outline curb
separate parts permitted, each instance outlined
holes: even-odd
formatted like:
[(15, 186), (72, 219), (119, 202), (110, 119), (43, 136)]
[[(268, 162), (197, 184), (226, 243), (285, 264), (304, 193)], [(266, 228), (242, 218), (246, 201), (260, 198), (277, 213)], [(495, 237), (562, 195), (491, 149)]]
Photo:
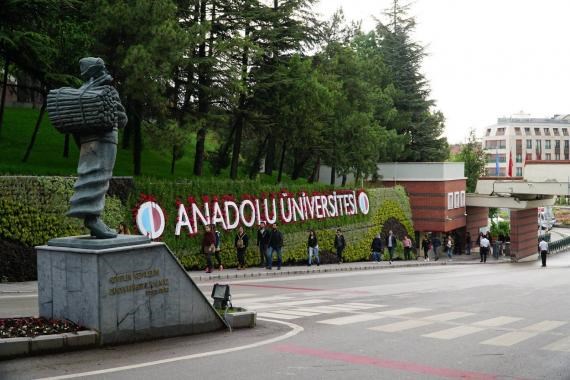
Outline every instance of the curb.
[[(277, 271), (260, 271), (245, 273), (234, 273), (207, 275), (195, 275), (189, 273), (193, 280), (198, 281), (220, 280), (239, 279), (253, 278), (272, 277), (281, 277), (291, 275), (301, 275), (308, 274), (327, 273), (349, 271), (372, 270), (387, 270), (395, 268), (405, 268), (429, 266), (462, 265), (476, 265), (481, 263), (477, 260), (467, 261), (456, 261), (450, 262), (443, 260), (440, 262), (413, 262), (405, 264), (385, 265), (371, 264), (367, 264), (360, 266), (333, 266), (325, 268), (313, 269), (300, 269)], [(512, 260), (508, 261), (488, 261), (487, 264), (495, 265), (498, 264), (509, 264), (514, 262)]]
[(85, 331), (79, 331), (75, 333), (67, 333), (48, 335), (42, 335), (34, 337), (24, 337), (0, 339), (0, 360), (10, 359), (15, 357), (49, 353), (63, 352), (94, 347), (98, 346), (99, 338), (99, 333), (90, 329)]

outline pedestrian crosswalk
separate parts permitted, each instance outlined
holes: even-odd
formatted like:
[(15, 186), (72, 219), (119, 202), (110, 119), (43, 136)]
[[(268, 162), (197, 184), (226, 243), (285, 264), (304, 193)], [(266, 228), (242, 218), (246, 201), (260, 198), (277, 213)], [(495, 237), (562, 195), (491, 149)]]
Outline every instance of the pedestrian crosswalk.
[(310, 318), (318, 324), (332, 326), (361, 326), (374, 334), (395, 334), (407, 332), (416, 334), (422, 339), (448, 341), (459, 339), (480, 339), (479, 344), (487, 346), (502, 347), (512, 347), (546, 335), (551, 339), (550, 343), (542, 347), (536, 347), (542, 350), (570, 353), (570, 336), (566, 336), (568, 332), (568, 322), (556, 320), (528, 321), (521, 317), (504, 315), (493, 316), (487, 315), (483, 318), (475, 312), (463, 311), (436, 310), (419, 306), (397, 307), (385, 304), (378, 304), (367, 302), (347, 302), (339, 304), (338, 299), (333, 297), (298, 299), (287, 297), (266, 297), (262, 298), (244, 298), (241, 303), (246, 309), (258, 311), (258, 317), (283, 320), (292, 320)]

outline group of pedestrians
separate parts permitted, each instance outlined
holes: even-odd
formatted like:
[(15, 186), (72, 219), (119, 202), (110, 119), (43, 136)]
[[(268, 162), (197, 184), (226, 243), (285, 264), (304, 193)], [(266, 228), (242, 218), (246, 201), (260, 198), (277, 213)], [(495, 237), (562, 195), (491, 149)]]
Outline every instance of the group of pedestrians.
[[(387, 250), (389, 262), (391, 265), (394, 257), (394, 252), (397, 245), (397, 239), (392, 230), (390, 230), (385, 238), (383, 238), (381, 233), (378, 233), (373, 239), (371, 245), (371, 249), (372, 261), (377, 262), (381, 262), (384, 255), (384, 251)], [(404, 235), (402, 242), (404, 249), (404, 260), (412, 260), (412, 255), (413, 243), (408, 235)]]
[[(256, 244), (259, 250), (260, 258), (260, 267), (264, 266), (268, 269), (272, 269), (273, 255), (277, 254), (277, 269), (280, 270), (282, 263), (282, 257), (283, 237), (276, 224), (272, 225), (271, 229), (267, 228), (265, 223), (262, 222), (257, 233), (257, 237)], [(206, 257), (207, 266), (206, 267), (206, 273), (211, 273), (213, 269), (213, 256), (216, 260), (218, 268), (221, 272), (224, 268), (221, 259), (221, 233), (215, 229), (214, 225), (210, 226), (206, 226), (201, 245), (202, 252)], [(239, 226), (236, 234), (234, 238), (234, 246), (238, 260), (237, 270), (242, 270), (246, 268), (246, 262), (245, 257), (249, 244), (249, 237), (242, 226)]]
[[(307, 243), (307, 260), (308, 266), (313, 265), (313, 261), (318, 266), (320, 265), (320, 261), (318, 239), (315, 231), (312, 228), (309, 232)], [(346, 246), (346, 241), (341, 229), (339, 228), (336, 232), (333, 244), (336, 253), (337, 261), (339, 264), (343, 262), (343, 253)]]

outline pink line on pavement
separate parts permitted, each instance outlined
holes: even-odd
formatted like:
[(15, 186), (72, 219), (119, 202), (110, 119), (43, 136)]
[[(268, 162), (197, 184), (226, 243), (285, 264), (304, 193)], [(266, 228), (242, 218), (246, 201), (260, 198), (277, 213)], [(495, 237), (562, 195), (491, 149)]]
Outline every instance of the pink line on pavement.
[(274, 345), (271, 349), (282, 352), (308, 356), (360, 365), (367, 365), (382, 368), (422, 374), (441, 377), (456, 379), (487, 380), (493, 380), (498, 379), (496, 375), (445, 368), (432, 367), (425, 365), (407, 362), (376, 358), (367, 356), (347, 354), (347, 353), (335, 352), (292, 345)]
[(232, 284), (232, 286), (258, 287), (259, 288), (272, 288), (290, 290), (313, 291), (335, 291), (341, 293), (367, 294), (370, 292), (364, 291), (351, 290), (337, 289), (324, 289), (312, 288), (296, 287), (292, 287), (272, 285), (248, 284)]

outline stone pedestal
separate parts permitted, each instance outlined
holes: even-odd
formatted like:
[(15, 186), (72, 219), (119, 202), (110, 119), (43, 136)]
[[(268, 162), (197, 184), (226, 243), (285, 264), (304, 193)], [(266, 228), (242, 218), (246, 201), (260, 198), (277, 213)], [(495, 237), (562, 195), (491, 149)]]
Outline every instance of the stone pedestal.
[(100, 332), (100, 344), (117, 344), (149, 339), (207, 332), (227, 328), (225, 323), (164, 243), (150, 243), (144, 236), (120, 236), (120, 242), (114, 239), (98, 240), (81, 237), (54, 239), (45, 246), (37, 247), (38, 273), (38, 294), (40, 317), (66, 319)]

